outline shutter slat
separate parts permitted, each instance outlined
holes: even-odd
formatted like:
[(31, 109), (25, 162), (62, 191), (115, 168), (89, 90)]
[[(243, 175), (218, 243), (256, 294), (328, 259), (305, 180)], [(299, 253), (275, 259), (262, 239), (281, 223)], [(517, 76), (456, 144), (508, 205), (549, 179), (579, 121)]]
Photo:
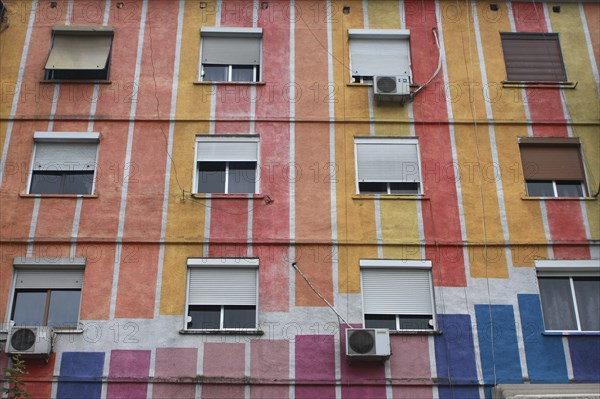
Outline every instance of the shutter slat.
[(204, 37), (202, 41), (202, 59), (204, 64), (246, 65), (260, 65), (260, 58), (261, 38), (257, 37), (214, 37)]
[(431, 297), (431, 283), (429, 270), (400, 269), (391, 270), (381, 269), (362, 269), (362, 283), (364, 306), (364, 314), (383, 314), (428, 315), (433, 314), (433, 307)]
[(83, 282), (84, 269), (78, 269), (73, 270), (55, 269), (45, 270), (35, 269), (19, 269), (17, 272), (17, 276), (15, 288), (20, 289), (81, 289)]
[(256, 305), (256, 296), (257, 288), (256, 283), (257, 273), (257, 269), (227, 268), (192, 268), (190, 271), (189, 294), (189, 304), (198, 305)]
[(51, 142), (38, 142), (36, 145), (34, 165), (34, 170), (50, 170), (71, 171), (94, 170), (96, 161), (97, 143)]
[(416, 144), (400, 144), (396, 143), (382, 144), (357, 143), (357, 154), (358, 176), (359, 182), (420, 182), (420, 177), (418, 161), (418, 148)]
[(409, 39), (396, 39), (392, 40), (380, 39), (367, 39), (351, 38), (350, 43), (352, 74), (362, 76), (393, 75), (410, 75), (409, 50)]
[(252, 142), (248, 141), (231, 142), (219, 141), (212, 142), (200, 141), (197, 146), (197, 161), (257, 161), (258, 143), (253, 141)]

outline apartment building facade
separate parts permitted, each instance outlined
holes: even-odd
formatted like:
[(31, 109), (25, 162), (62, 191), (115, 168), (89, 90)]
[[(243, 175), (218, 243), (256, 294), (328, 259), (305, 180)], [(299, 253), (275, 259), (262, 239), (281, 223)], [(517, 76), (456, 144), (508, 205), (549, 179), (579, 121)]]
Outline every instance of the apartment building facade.
[[(39, 357), (24, 355), (27, 365), (26, 388), (34, 397), (99, 398), (502, 398), (527, 390), (537, 393), (597, 393), (600, 380), (600, 75), (600, 5), (592, 2), (357, 0), (304, 1), (26, 0), (2, 2), (6, 8), (1, 49), (0, 298), (4, 346), (14, 353), (27, 339), (11, 341), (20, 327), (31, 327)], [(380, 345), (381, 354), (347, 357), (347, 328), (385, 329), (383, 343), (358, 340), (359, 345)]]

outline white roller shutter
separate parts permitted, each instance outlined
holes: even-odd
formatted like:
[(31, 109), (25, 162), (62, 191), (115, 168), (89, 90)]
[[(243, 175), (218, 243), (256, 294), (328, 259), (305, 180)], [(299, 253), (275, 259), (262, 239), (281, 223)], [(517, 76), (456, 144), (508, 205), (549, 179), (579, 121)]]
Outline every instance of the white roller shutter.
[(202, 40), (202, 63), (207, 64), (244, 65), (259, 65), (261, 57), (261, 37), (204, 37)]
[(357, 159), (357, 166), (358, 170), (357, 177), (359, 182), (420, 182), (420, 177), (418, 155), (418, 147), (416, 143), (412, 144), (388, 143), (370, 143), (362, 141), (356, 143)]
[(257, 268), (234, 268), (208, 267), (206, 268), (190, 268), (189, 294), (188, 305), (243, 305), (256, 306), (257, 286)]
[(415, 315), (433, 315), (431, 272), (427, 270), (396, 268), (361, 269), (364, 307), (364, 314), (392, 314)]
[(197, 141), (197, 161), (257, 161), (258, 147), (258, 141), (223, 141), (213, 140), (211, 141)]
[(350, 38), (350, 57), (352, 75), (365, 76), (390, 75), (394, 76), (399, 75), (411, 75), (409, 51), (409, 39), (383, 39), (361, 38)]
[(83, 283), (84, 269), (80, 268), (70, 269), (42, 269), (38, 268), (34, 269), (21, 268), (16, 270), (16, 280), (15, 289), (81, 289)]
[(69, 142), (37, 142), (35, 151), (34, 170), (69, 171), (94, 170), (96, 161), (97, 143), (81, 142), (83, 143)]

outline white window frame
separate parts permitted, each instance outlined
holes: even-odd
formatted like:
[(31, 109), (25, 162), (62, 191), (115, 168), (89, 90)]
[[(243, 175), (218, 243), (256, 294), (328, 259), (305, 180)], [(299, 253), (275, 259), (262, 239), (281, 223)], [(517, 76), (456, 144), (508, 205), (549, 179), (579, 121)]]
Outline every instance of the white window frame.
[[(201, 41), (200, 39), (199, 55), (198, 81), (204, 81), (203, 45), (204, 41), (204, 37), (229, 37), (233, 39), (236, 37), (242, 38), (247, 37), (258, 37), (260, 41), (260, 58), (258, 68), (260, 71), (260, 77), (264, 76), (263, 51), (263, 39), (262, 41), (263, 32), (262, 28), (223, 27), (205, 27), (200, 30)], [(250, 83), (257, 83), (257, 65), (253, 66), (253, 81), (232, 81), (233, 70), (233, 66), (240, 65), (240, 66), (248, 64), (221, 64), (228, 66), (228, 80), (223, 82), (215, 81), (209, 81), (207, 82), (222, 83), (235, 83), (239, 84)]]
[[(406, 196), (423, 195), (424, 190), (423, 187), (423, 178), (421, 162), (419, 139), (416, 137), (386, 137), (358, 136), (354, 138), (354, 154), (355, 170), (356, 190), (356, 194), (361, 195), (393, 195)], [(366, 194), (368, 193), (361, 194), (359, 186), (360, 182), (358, 175), (358, 149), (359, 145), (364, 143), (375, 144), (398, 145), (416, 145), (418, 169), (419, 173), (418, 192), (415, 194), (392, 194), (390, 184), (396, 182), (386, 182), (382, 180), (382, 183), (387, 183), (387, 194)]]
[[(376, 76), (399, 76), (404, 74), (397, 74), (381, 73), (370, 75), (354, 75), (354, 70), (352, 66), (352, 39), (391, 40), (406, 40), (408, 43), (408, 74), (411, 84), (413, 80), (410, 45), (410, 30), (404, 29), (348, 29), (348, 39), (349, 37), (348, 47), (350, 71), (350, 83), (365, 83), (369, 85), (373, 85), (373, 78)], [(355, 80), (359, 77), (359, 81)]]
[(396, 318), (396, 331), (409, 332), (423, 332), (425, 333), (438, 331), (436, 306), (432, 270), (432, 262), (429, 260), (401, 260), (379, 259), (361, 259), (359, 263), (361, 274), (360, 285), (361, 283), (361, 297), (363, 324), (364, 327), (366, 321), (365, 314), (365, 303), (363, 283), (363, 270), (396, 270), (400, 272), (403, 270), (423, 270), (428, 271), (430, 286), (429, 294), (431, 299), (432, 323), (433, 325), (431, 330), (417, 329), (399, 329), (399, 317), (403, 314), (395, 314)]
[[(569, 278), (570, 284), (570, 290), (573, 303), (575, 316), (577, 325), (577, 330), (553, 330), (547, 329), (544, 321), (544, 329), (548, 332), (557, 332), (594, 333), (600, 331), (586, 330), (582, 330), (575, 289), (573, 279), (575, 277), (596, 277), (600, 276), (600, 260), (535, 260), (535, 268), (538, 281), (540, 277), (558, 277)], [(538, 283), (538, 293), (540, 296), (540, 304), (543, 316), (544, 311), (541, 299), (541, 294)]]
[[(260, 183), (260, 139), (258, 135), (204, 135), (196, 135), (194, 154), (193, 187), (193, 193), (201, 195), (255, 195), (259, 193)], [(236, 162), (234, 161), (220, 161), (226, 163), (225, 180), (225, 193), (217, 193), (213, 194), (207, 193), (198, 193), (198, 162), (203, 162), (197, 157), (199, 143), (209, 143), (211, 142), (221, 142), (225, 143), (238, 142), (251, 142), (257, 144), (255, 179), (254, 193), (228, 193), (229, 173), (229, 162)]]
[[(11, 321), (16, 291), (18, 272), (20, 270), (26, 270), (55, 271), (59, 272), (62, 270), (82, 270), (83, 274), (83, 278), (80, 289), (80, 301), (78, 313), (78, 326), (81, 322), (81, 305), (83, 297), (83, 293), (85, 280), (85, 273), (86, 259), (73, 257), (69, 258), (43, 258), (21, 257), (15, 257), (13, 261), (13, 273), (9, 292), (10, 294), (7, 305), (7, 310), (5, 316), (5, 325), (9, 325)], [(74, 329), (70, 327), (52, 327), (55, 329), (68, 331)], [(40, 287), (40, 289), (53, 289), (52, 287), (48, 288), (44, 288)]]
[[(557, 180), (546, 180), (546, 182), (551, 182), (553, 187), (553, 196), (547, 198), (571, 198), (569, 197), (558, 196)], [(586, 186), (583, 181), (579, 181), (582, 191), (582, 196), (580, 197), (572, 197), (575, 198), (582, 198), (586, 197), (587, 193), (586, 190)], [(525, 180), (525, 184), (526, 188), (527, 196), (533, 196), (529, 194), (527, 186), (528, 182), (532, 182), (537, 180)]]
[[(94, 174), (92, 183), (91, 194), (61, 194), (59, 195), (73, 196), (94, 195), (98, 168), (98, 160), (100, 144), (100, 132), (42, 132), (38, 131), (34, 133), (34, 143), (31, 161), (30, 160), (29, 176), (27, 186), (27, 193), (30, 194), (37, 149), (37, 143), (47, 142), (56, 143), (96, 143), (96, 152), (94, 166)], [(54, 195), (52, 194), (32, 194), (35, 195)]]
[[(257, 331), (259, 323), (259, 294), (260, 290), (259, 283), (259, 258), (188, 258), (187, 263), (186, 296), (182, 330), (187, 331), (202, 331), (207, 332), (230, 331), (238, 332), (251, 331)], [(256, 324), (254, 328), (223, 328), (224, 318), (224, 305), (221, 305), (220, 322), (220, 329), (191, 329), (187, 327), (188, 321), (189, 307), (191, 270), (195, 268), (220, 268), (226, 270), (246, 268), (256, 270), (256, 297), (255, 316)]]

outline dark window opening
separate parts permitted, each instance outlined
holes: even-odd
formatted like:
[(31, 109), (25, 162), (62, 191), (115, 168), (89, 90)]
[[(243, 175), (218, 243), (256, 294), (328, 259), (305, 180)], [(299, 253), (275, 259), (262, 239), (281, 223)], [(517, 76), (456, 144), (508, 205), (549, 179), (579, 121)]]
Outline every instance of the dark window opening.
[(17, 326), (46, 326), (70, 328), (77, 328), (79, 319), (79, 310), (81, 294), (81, 290), (66, 290), (53, 289), (49, 290), (16, 290), (11, 318)]
[(30, 194), (79, 194), (83, 195), (92, 193), (94, 178), (94, 171), (33, 171), (32, 179), (31, 183)]

